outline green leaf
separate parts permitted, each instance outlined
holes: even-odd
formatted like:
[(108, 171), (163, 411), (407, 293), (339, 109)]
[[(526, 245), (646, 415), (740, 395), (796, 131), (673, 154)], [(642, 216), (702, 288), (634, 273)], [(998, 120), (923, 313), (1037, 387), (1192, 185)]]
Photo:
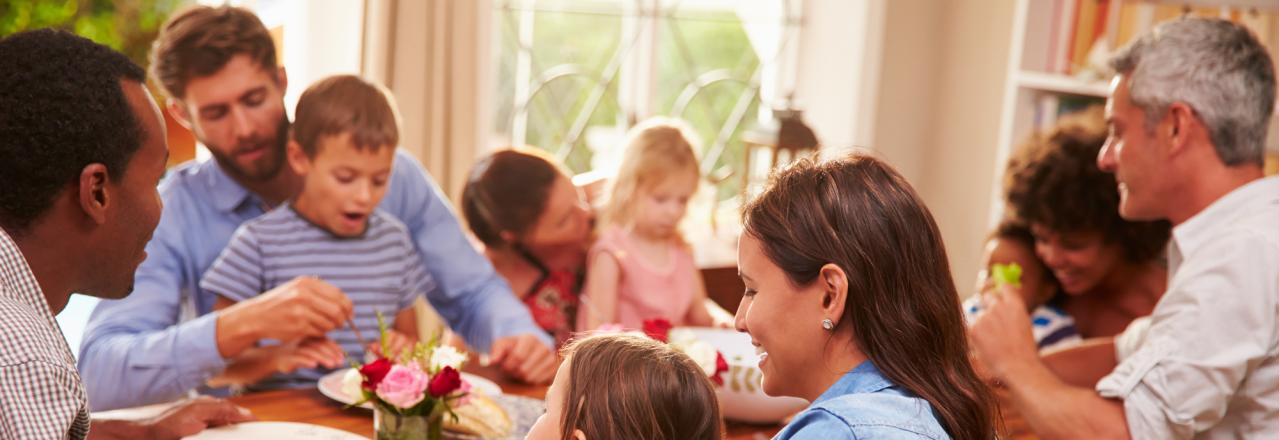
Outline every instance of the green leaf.
[(1022, 267), (1016, 263), (1011, 263), (1007, 264), (994, 264), (991, 268), (991, 274), (996, 287), (1002, 287), (1006, 285), (1016, 288), (1021, 288), (1021, 283)]

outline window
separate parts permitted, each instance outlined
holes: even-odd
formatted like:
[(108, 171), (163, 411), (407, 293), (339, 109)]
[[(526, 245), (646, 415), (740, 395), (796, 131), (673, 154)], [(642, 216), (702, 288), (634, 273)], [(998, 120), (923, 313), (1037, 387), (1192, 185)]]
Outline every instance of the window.
[(793, 89), (794, 65), (801, 7), (798, 1), (774, 0), (494, 0), (493, 23), (495, 62), (494, 138), (501, 144), (529, 144), (552, 152), (574, 172), (615, 169), (626, 130), (643, 119), (661, 114), (687, 120), (700, 136), (703, 174), (718, 186), (717, 200), (731, 198), (740, 192), (738, 174), (744, 160), (740, 135), (758, 122)]

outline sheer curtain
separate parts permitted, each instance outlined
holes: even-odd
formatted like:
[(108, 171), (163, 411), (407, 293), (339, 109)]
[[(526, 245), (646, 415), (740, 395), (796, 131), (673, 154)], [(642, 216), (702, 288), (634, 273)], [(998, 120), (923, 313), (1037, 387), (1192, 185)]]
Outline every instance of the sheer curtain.
[(489, 123), (490, 82), (488, 65), (491, 61), (489, 44), (490, 0), (461, 1), (451, 0), (366, 0), (362, 71), (366, 77), (382, 82), (395, 94), (403, 119), (400, 144), (417, 157), (449, 196), (456, 201), (470, 167), (485, 150)]

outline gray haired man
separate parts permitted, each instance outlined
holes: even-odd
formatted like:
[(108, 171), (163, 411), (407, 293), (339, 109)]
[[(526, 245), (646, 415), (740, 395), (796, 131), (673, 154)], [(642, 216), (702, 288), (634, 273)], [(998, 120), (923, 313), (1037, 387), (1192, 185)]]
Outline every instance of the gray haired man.
[(1116, 72), (1106, 110), (1110, 135), (1098, 158), (1098, 166), (1115, 174), (1121, 196), (1120, 215), (1131, 220), (1168, 219), (1174, 226), (1169, 253), (1169, 288), (1154, 310), (1146, 327), (1132, 326), (1119, 341), (1136, 341), (1129, 347), (1117, 347), (1117, 366), (1091, 389), (1065, 384), (1038, 358), (1030, 341), (1030, 324), (1017, 295), (992, 294), (987, 297), (992, 306), (974, 324), (971, 337), (975, 351), (996, 379), (1008, 385), (1016, 408), (1039, 435), (1046, 438), (1279, 438), (1279, 177), (1263, 178), (1263, 145), (1275, 100), (1276, 89), (1273, 62), (1254, 35), (1239, 25), (1219, 19), (1187, 18), (1160, 25), (1111, 60)]

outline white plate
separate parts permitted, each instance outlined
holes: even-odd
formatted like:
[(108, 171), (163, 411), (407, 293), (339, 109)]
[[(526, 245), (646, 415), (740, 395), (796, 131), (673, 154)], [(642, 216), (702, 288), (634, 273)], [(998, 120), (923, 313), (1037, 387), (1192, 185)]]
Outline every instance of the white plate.
[[(345, 368), (330, 373), (322, 377), (317, 383), (318, 390), (326, 396), (344, 404), (351, 405), (359, 400), (361, 396), (350, 396), (342, 390), (342, 378), (350, 368)], [(485, 378), (468, 373), (462, 372), (461, 376), (472, 385), (472, 391), (484, 394), (490, 397), (501, 395), (502, 391), (499, 385)], [(358, 406), (367, 409), (372, 409), (372, 405), (367, 402)]]
[(292, 422), (248, 422), (208, 429), (185, 439), (196, 440), (234, 440), (250, 438), (257, 439), (311, 439), (334, 440), (365, 440), (365, 437), (344, 431), (318, 425)]

